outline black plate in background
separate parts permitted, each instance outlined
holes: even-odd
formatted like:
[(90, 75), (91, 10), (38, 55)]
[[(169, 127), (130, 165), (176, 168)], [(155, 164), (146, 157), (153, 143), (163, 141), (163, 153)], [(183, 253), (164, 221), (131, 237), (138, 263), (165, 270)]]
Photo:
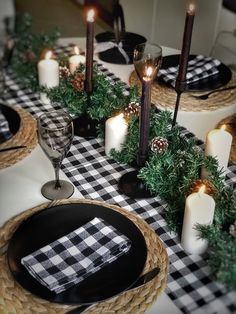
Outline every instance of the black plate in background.
[[(186, 84), (186, 91), (206, 91), (216, 89), (227, 84), (231, 79), (232, 77), (232, 73), (230, 69), (225, 64), (221, 63), (218, 67), (219, 73), (215, 75), (209, 76), (209, 77), (190, 84)], [(174, 67), (178, 65), (179, 63), (179, 59), (180, 55), (179, 54), (177, 55), (171, 55), (163, 57), (161, 69), (166, 69), (173, 66)], [(172, 87), (171, 85), (165, 82), (160, 78), (158, 78), (159, 81), (164, 84), (170, 86), (168, 87)], [(189, 59), (190, 60), (194, 59), (197, 55), (191, 55), (190, 54)]]
[[(6, 105), (2, 104), (0, 104), (0, 111), (5, 117), (8, 122), (9, 126), (10, 132), (12, 135), (13, 136), (17, 133), (20, 127), (20, 120), (21, 120), (19, 115), (17, 111), (16, 111), (10, 107)], [(10, 139), (9, 137), (8, 139), (1, 141), (0, 140), (0, 144), (1, 144), (6, 141)]]
[[(146, 42), (146, 38), (141, 35), (135, 33), (129, 32), (125, 32), (122, 38), (122, 47), (125, 51), (129, 57), (129, 64), (133, 64), (133, 52), (136, 45)], [(127, 64), (125, 59), (118, 49), (119, 48), (115, 47), (108, 50), (99, 53), (98, 55), (101, 60), (109, 63), (118, 64)], [(115, 42), (115, 36), (114, 32), (106, 32), (98, 34), (95, 36), (97, 43), (104, 42)]]
[[(25, 289), (42, 298), (54, 302), (68, 304), (80, 304), (98, 302), (114, 296), (128, 288), (131, 284), (135, 282), (143, 270), (146, 260), (147, 252), (145, 240), (142, 234), (135, 224), (120, 213), (101, 205), (93, 204), (82, 204), (76, 203), (56, 206), (42, 211), (28, 218), (17, 230), (14, 234), (10, 242), (8, 252), (8, 261), (10, 269), (14, 277)], [(57, 295), (49, 290), (32, 277), (21, 264), (21, 258), (48, 244), (66, 234), (72, 231), (94, 218), (98, 217), (102, 218), (112, 225), (129, 238), (132, 242), (130, 251), (126, 254), (117, 259), (117, 260), (73, 287)]]

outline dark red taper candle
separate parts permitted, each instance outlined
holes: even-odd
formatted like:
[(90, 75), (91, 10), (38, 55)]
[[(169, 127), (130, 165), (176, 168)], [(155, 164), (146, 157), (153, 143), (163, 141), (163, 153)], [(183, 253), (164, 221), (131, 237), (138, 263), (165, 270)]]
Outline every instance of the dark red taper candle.
[(191, 44), (192, 33), (195, 14), (195, 8), (193, 4), (190, 4), (187, 11), (186, 15), (184, 31), (182, 47), (181, 53), (179, 61), (179, 68), (175, 86), (175, 90), (178, 92), (182, 92), (185, 90), (186, 78), (187, 71), (188, 65), (188, 61)]
[(93, 66), (94, 40), (94, 10), (92, 9), (88, 11), (87, 16), (87, 27), (86, 46), (86, 55), (85, 84), (85, 91), (89, 94), (91, 94), (93, 89)]

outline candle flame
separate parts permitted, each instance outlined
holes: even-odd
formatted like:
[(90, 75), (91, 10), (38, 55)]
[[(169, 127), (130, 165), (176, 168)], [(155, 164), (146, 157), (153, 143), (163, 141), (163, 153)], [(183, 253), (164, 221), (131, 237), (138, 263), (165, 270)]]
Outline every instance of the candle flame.
[(90, 22), (94, 22), (94, 17), (95, 13), (93, 9), (92, 9), (88, 11), (87, 16), (87, 21)]
[(222, 130), (226, 130), (226, 125), (224, 124), (219, 128)]
[(52, 58), (52, 51), (47, 51), (47, 53), (45, 55), (45, 59), (47, 59), (47, 60)]
[(152, 75), (153, 71), (152, 67), (148, 67), (146, 70), (146, 75), (149, 77)]
[(188, 9), (188, 13), (190, 14), (194, 14), (195, 10), (195, 5), (192, 3), (190, 3)]
[(74, 53), (77, 55), (81, 54), (80, 53), (79, 49), (76, 45), (74, 48)]
[(204, 185), (202, 185), (199, 189), (198, 193), (201, 195), (205, 192), (206, 186)]

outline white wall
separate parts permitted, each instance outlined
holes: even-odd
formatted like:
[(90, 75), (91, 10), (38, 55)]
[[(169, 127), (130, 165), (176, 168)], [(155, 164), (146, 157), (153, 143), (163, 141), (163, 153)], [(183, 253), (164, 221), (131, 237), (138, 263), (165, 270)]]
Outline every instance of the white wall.
[[(122, 0), (120, 2), (123, 7), (125, 14), (126, 27), (127, 31), (135, 32), (145, 36), (151, 42), (166, 46), (172, 47), (177, 49), (181, 49), (186, 10), (188, 0)], [(193, 0), (190, 2), (195, 2), (196, 10), (191, 49), (191, 53), (196, 53), (209, 54), (214, 41), (221, 11), (221, 0)]]

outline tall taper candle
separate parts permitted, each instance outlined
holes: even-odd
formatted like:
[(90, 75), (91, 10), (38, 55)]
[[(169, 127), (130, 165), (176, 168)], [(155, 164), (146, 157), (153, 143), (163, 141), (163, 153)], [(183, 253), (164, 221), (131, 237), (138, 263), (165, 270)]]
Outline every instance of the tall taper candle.
[(142, 85), (141, 106), (141, 110), (139, 126), (139, 150), (137, 160), (138, 166), (142, 167), (145, 163), (147, 158), (148, 153), (149, 141), (150, 115), (151, 90), (151, 86), (152, 80), (153, 68), (149, 66), (146, 70), (146, 74), (145, 75), (142, 79)]
[(87, 16), (87, 27), (86, 46), (86, 65), (85, 84), (85, 89), (88, 94), (91, 94), (93, 89), (93, 81), (92, 83), (93, 77), (93, 58), (94, 46), (93, 48), (94, 42), (94, 15), (95, 13), (93, 9), (92, 9), (88, 11)]
[(186, 86), (186, 77), (188, 65), (188, 61), (191, 43), (193, 25), (195, 14), (195, 8), (193, 4), (190, 4), (187, 11), (186, 15), (184, 31), (182, 46), (181, 54), (179, 60), (179, 66), (177, 78), (176, 77), (175, 89), (177, 93), (177, 98), (173, 117), (172, 126), (174, 126), (176, 122), (177, 118), (177, 115), (179, 107), (181, 93), (185, 90)]
[(179, 66), (178, 73), (175, 86), (175, 90), (178, 92), (182, 92), (185, 90), (186, 78), (187, 71), (188, 65), (188, 61), (191, 44), (192, 33), (195, 14), (195, 8), (193, 4), (190, 4), (187, 11), (186, 15), (184, 31), (183, 38), (181, 53), (179, 60)]

